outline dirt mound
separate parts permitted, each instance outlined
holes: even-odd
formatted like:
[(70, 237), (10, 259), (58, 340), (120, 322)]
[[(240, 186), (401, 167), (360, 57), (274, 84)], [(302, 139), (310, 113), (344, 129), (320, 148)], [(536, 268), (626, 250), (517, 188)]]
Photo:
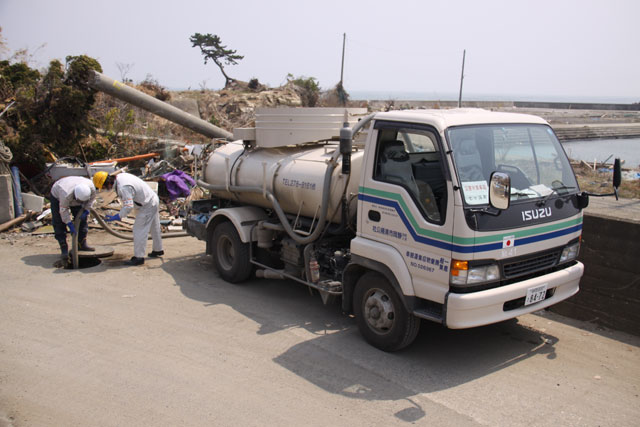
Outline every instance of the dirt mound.
[(298, 107), (303, 105), (300, 96), (291, 84), (276, 88), (266, 88), (260, 87), (256, 90), (252, 90), (245, 82), (236, 82), (233, 86), (219, 91), (189, 92), (180, 92), (178, 96), (195, 98), (198, 102), (201, 118), (219, 127), (230, 130), (234, 128), (250, 126), (255, 119), (255, 108), (260, 107), (272, 107), (285, 106)]

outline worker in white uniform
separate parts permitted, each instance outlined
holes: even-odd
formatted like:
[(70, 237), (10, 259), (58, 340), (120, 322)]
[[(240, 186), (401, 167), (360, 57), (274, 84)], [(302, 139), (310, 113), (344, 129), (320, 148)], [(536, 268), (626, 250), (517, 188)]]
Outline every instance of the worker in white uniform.
[(115, 189), (123, 205), (119, 213), (105, 216), (106, 221), (116, 221), (126, 217), (132, 209), (137, 208), (137, 213), (133, 228), (134, 255), (126, 264), (131, 265), (143, 265), (149, 232), (151, 232), (152, 240), (152, 252), (147, 255), (151, 257), (159, 257), (164, 255), (161, 234), (159, 216), (159, 199), (156, 193), (141, 179), (128, 173), (120, 173), (116, 175), (110, 175), (106, 172), (100, 171), (94, 174), (93, 182), (97, 188)]
[(54, 183), (51, 189), (49, 199), (51, 203), (52, 219), (52, 223), (54, 230), (54, 235), (59, 244), (63, 260), (68, 257), (68, 247), (66, 236), (68, 228), (71, 235), (76, 235), (76, 230), (73, 222), (78, 215), (82, 215), (78, 229), (78, 249), (82, 251), (94, 251), (95, 249), (87, 244), (86, 238), (88, 233), (88, 228), (87, 219), (89, 214), (89, 210), (92, 206), (96, 197), (96, 189), (91, 180), (80, 176), (70, 176), (61, 178)]

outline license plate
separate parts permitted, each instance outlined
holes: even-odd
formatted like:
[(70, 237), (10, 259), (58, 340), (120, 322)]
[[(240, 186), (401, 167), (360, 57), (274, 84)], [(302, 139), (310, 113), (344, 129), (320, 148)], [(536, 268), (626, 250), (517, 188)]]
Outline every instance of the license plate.
[(535, 303), (539, 302), (545, 299), (546, 295), (547, 288), (547, 284), (546, 284), (528, 289), (525, 301), (525, 306)]

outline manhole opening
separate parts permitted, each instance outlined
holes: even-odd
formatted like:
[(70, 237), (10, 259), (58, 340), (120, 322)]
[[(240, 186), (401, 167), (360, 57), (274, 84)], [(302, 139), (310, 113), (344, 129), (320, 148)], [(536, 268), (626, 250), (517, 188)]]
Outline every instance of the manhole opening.
[[(101, 262), (102, 261), (98, 258), (90, 257), (82, 257), (84, 258), (79, 258), (78, 263), (78, 269), (90, 268), (93, 267), (98, 266)], [(73, 270), (73, 264), (74, 263), (70, 262), (65, 265), (64, 269)]]

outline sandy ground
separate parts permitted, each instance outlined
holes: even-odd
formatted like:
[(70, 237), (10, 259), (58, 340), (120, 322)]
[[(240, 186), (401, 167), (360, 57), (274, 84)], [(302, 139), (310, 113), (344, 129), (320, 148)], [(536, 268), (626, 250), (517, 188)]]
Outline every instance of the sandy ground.
[(143, 267), (123, 267), (121, 262), (131, 256), (132, 244), (92, 230), (89, 238), (93, 244), (112, 244), (117, 254), (96, 267), (75, 271), (54, 269), (58, 248), (52, 236), (0, 240), (0, 426), (264, 426), (389, 425), (608, 426), (637, 426), (640, 418), (640, 338), (598, 328), (543, 311), (493, 326), (463, 331), (445, 330), (435, 324), (424, 324), (416, 343), (403, 352), (386, 355), (363, 342), (352, 319), (341, 314), (337, 306), (323, 306), (320, 299), (295, 282), (256, 280), (237, 286), (220, 281), (204, 253), (204, 243), (189, 237), (165, 240), (166, 257), (147, 261)]

